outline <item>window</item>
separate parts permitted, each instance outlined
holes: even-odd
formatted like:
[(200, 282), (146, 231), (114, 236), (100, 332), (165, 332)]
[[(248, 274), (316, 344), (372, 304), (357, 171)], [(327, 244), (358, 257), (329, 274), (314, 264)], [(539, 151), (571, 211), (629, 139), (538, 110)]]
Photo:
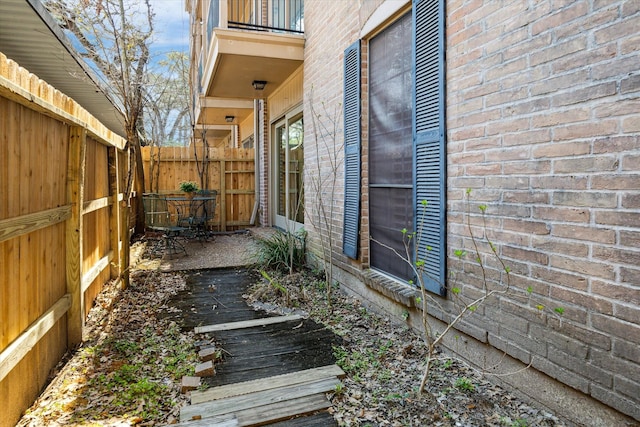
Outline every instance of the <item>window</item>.
[(413, 274), (409, 265), (403, 262), (394, 251), (400, 254), (405, 253), (401, 229), (413, 230), (413, 152), (412, 129), (412, 81), (411, 14), (409, 13), (388, 27), (369, 41), (369, 189), (369, 206), (370, 262), (372, 267), (403, 280), (413, 280)]
[[(444, 87), (444, 1), (414, 0), (412, 13), (402, 17), (371, 39), (369, 45), (369, 118), (369, 217), (371, 241), (371, 266), (403, 280), (413, 279), (411, 269), (397, 257), (389, 247), (404, 253), (401, 229), (417, 230), (419, 222), (423, 229), (419, 247), (415, 248), (413, 256), (425, 262), (426, 270), (424, 280), (427, 290), (444, 295), (445, 265), (445, 176)], [(358, 236), (358, 218), (354, 218), (354, 211), (359, 218), (359, 192), (357, 203), (350, 194), (353, 190), (350, 178), (356, 172), (359, 180), (359, 161), (350, 160), (350, 144), (356, 141), (359, 148), (359, 127), (357, 139), (352, 134), (353, 128), (346, 119), (355, 114), (359, 117), (360, 92), (351, 88), (356, 84), (347, 73), (347, 67), (353, 68), (350, 47), (345, 53), (345, 184), (344, 253), (354, 258), (352, 235)], [(422, 205), (423, 199), (428, 202), (426, 212)]]
[(271, 0), (271, 8), (272, 26), (276, 28), (292, 30), (300, 32), (304, 31), (304, 4), (303, 0)]

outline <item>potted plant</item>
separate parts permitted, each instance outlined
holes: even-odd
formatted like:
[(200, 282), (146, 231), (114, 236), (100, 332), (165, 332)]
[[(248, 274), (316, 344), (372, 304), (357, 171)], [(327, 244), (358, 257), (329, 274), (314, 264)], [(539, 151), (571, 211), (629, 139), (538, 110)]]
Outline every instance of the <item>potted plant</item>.
[(195, 194), (199, 189), (197, 184), (195, 182), (191, 181), (182, 181), (184, 182), (180, 182), (179, 187), (181, 191), (185, 192), (187, 197), (189, 198), (193, 198)]

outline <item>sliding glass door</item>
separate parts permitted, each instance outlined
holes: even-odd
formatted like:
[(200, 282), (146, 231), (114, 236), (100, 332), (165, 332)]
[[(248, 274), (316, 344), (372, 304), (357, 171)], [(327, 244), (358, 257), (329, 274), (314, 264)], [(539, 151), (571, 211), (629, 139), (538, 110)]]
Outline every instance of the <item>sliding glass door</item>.
[(294, 232), (301, 228), (304, 223), (304, 204), (303, 181), (304, 152), (303, 148), (304, 137), (303, 118), (302, 113), (298, 111), (288, 115), (274, 124), (273, 131), (274, 140), (273, 147), (275, 171), (274, 176), (274, 194), (276, 210), (275, 217), (275, 225), (283, 230)]

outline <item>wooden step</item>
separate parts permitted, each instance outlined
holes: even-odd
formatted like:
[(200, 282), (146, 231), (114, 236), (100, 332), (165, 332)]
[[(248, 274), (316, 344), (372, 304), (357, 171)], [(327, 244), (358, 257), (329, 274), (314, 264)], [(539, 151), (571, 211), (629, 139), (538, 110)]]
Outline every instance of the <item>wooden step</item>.
[[(238, 427), (239, 425), (238, 421), (236, 417), (232, 415), (226, 415), (228, 416), (215, 417), (203, 419), (184, 422), (180, 422), (179, 424), (173, 424), (178, 426), (187, 427)], [(170, 427), (168, 425), (163, 427)]]
[(210, 325), (196, 327), (194, 330), (196, 334), (219, 331), (223, 331), (261, 326), (303, 319), (300, 315), (288, 315), (286, 316), (281, 316), (267, 317), (258, 319)]
[[(183, 407), (180, 412), (180, 421), (186, 421), (233, 414), (241, 421), (246, 417), (252, 419), (250, 415), (256, 413), (261, 414), (264, 422), (264, 412), (272, 405), (276, 405), (282, 413), (291, 414), (279, 419), (284, 419), (297, 414), (304, 414), (328, 407), (329, 403), (324, 394), (334, 389), (341, 381), (334, 377), (306, 383), (291, 385), (235, 396), (224, 398)], [(326, 406), (319, 407), (318, 399), (310, 398), (315, 395), (319, 396)], [(299, 399), (308, 398), (309, 408)], [(295, 407), (298, 412), (292, 412)], [(273, 414), (280, 414), (276, 410)], [(241, 423), (239, 425), (251, 425)]]
[(208, 401), (251, 393), (268, 390), (281, 387), (337, 377), (342, 379), (345, 375), (344, 371), (338, 366), (334, 364), (276, 376), (221, 386), (202, 391), (192, 391), (191, 396), (191, 405)]
[(324, 394), (312, 394), (314, 395), (305, 396), (274, 403), (249, 408), (235, 414), (231, 415), (208, 417), (197, 420), (180, 422), (179, 426), (196, 427), (244, 427), (259, 426), (313, 413), (330, 408), (330, 403)]

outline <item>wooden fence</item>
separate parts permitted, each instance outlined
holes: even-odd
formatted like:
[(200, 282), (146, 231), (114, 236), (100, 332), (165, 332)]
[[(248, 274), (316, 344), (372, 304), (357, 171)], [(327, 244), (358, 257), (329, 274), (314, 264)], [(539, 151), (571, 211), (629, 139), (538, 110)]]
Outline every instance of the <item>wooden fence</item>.
[[(220, 231), (237, 230), (251, 225), (255, 201), (255, 180), (254, 149), (210, 148), (206, 157), (204, 147), (198, 146), (197, 157), (193, 147), (143, 147), (142, 152), (145, 174), (145, 182), (148, 192), (170, 193), (179, 192), (179, 183), (185, 181), (195, 181), (201, 187), (218, 192), (214, 223)], [(203, 160), (205, 160), (207, 170), (204, 184), (201, 180), (199, 172), (202, 168)]]
[(45, 384), (49, 374), (68, 349), (81, 342), (85, 317), (104, 283), (113, 278), (127, 285), (128, 255), (128, 211), (123, 199), (128, 164), (124, 140), (106, 128), (73, 100), (65, 96), (0, 53), (0, 408), (0, 427), (15, 425), (21, 414), (36, 398)]

